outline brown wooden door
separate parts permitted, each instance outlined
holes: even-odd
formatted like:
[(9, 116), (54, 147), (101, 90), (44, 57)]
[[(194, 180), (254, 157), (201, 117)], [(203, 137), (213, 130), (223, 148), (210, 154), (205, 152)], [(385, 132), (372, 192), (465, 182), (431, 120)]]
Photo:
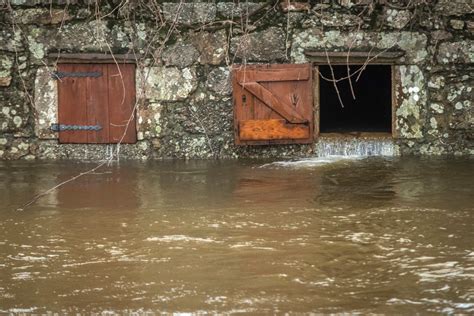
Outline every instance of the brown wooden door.
[(314, 124), (312, 88), (312, 72), (310, 64), (279, 64), (277, 65), (256, 65), (236, 66), (233, 70), (234, 124), (235, 142), (239, 145), (311, 143), (313, 140)]
[[(58, 80), (58, 123), (64, 125), (94, 126), (101, 125), (101, 130), (68, 130), (59, 132), (59, 143), (119, 143), (136, 143), (136, 131), (134, 111), (135, 101), (135, 66), (131, 64), (58, 64), (58, 72), (65, 75)], [(86, 74), (95, 74), (94, 76)]]
[[(87, 87), (89, 78), (71, 77), (58, 78), (58, 123), (66, 125), (87, 125), (87, 104), (88, 100), (87, 95)], [(59, 139), (60, 143), (88, 143), (88, 132), (84, 131), (63, 131), (59, 133)], [(75, 64), (62, 64), (58, 66), (58, 72), (72, 73), (87, 72), (89, 69), (85, 65)], [(94, 78), (94, 81), (105, 80), (104, 76), (98, 78)]]
[(112, 64), (108, 64), (108, 87), (109, 91), (108, 95), (109, 99), (109, 123), (110, 143), (134, 143), (137, 141), (136, 134), (136, 124), (134, 108), (135, 106), (135, 64), (122, 64), (118, 65)]

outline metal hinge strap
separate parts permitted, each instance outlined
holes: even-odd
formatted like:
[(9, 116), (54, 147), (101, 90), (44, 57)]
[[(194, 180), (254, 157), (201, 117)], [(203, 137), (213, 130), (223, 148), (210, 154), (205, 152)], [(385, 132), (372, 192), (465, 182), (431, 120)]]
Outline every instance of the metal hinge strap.
[(66, 131), (98, 131), (102, 129), (102, 126), (98, 125), (74, 125), (56, 124), (52, 124), (51, 126), (51, 130), (55, 132)]
[(51, 77), (56, 80), (68, 77), (74, 77), (81, 78), (88, 77), (97, 78), (102, 76), (102, 72), (66, 72), (56, 71), (51, 73)]

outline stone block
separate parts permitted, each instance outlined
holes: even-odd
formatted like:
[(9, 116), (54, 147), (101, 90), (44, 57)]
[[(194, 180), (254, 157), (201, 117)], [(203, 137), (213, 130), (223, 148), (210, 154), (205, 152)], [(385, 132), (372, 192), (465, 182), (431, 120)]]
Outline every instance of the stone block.
[(19, 137), (26, 137), (31, 136), (30, 129), (28, 124), (29, 110), (29, 99), (23, 91), (19, 90), (8, 90), (0, 94), (0, 135), (3, 133), (11, 133)]
[(451, 42), (445, 42), (440, 44), (436, 58), (439, 63), (444, 64), (453, 63), (460, 64), (464, 63), (466, 64), (470, 63), (474, 63), (474, 40), (465, 40), (467, 41)]
[(0, 56), (0, 87), (2, 87), (9, 86), (11, 82), (12, 78), (12, 70), (14, 61), (14, 57), (10, 57), (6, 55), (2, 55), (4, 56)]
[(285, 33), (281, 28), (275, 27), (271, 27), (265, 30), (244, 35), (232, 38), (231, 43), (231, 53), (239, 59), (251, 61), (273, 61), (286, 59), (286, 37)]
[(147, 68), (142, 71), (137, 71), (137, 96), (151, 101), (149, 102), (170, 101), (177, 101), (185, 99), (197, 88), (197, 77), (194, 69), (186, 68), (181, 70), (175, 67), (150, 67), (152, 68)]
[(450, 129), (457, 130), (463, 130), (472, 132), (474, 129), (474, 109), (471, 105), (469, 108), (466, 108), (461, 110), (455, 111), (450, 114), (448, 118), (449, 126)]
[(5, 77), (0, 76), (0, 87), (5, 87), (10, 85), (11, 83), (11, 78), (12, 80), (11, 76)]
[(438, 0), (434, 10), (438, 14), (448, 16), (458, 16), (465, 15), (473, 13), (474, 7), (472, 0)]
[(47, 28), (29, 27), (26, 37), (29, 51), (30, 51), (33, 63), (42, 64), (42, 60), (50, 50), (68, 52), (109, 52), (109, 46), (114, 50), (128, 50), (131, 44), (130, 38), (126, 32), (118, 26), (114, 26), (112, 30), (108, 28), (106, 21), (95, 21), (73, 24), (66, 24), (60, 30)]
[[(471, 106), (470, 101), (474, 99), (474, 89), (472, 79), (471, 81), (455, 83), (456, 84), (449, 84), (447, 87), (447, 96), (446, 98), (450, 105), (451, 104), (453, 109), (457, 110), (461, 110), (462, 108), (466, 108)], [(466, 101), (469, 103), (466, 105)]]
[(427, 15), (417, 18), (417, 22), (419, 23), (422, 28), (433, 31), (437, 30), (441, 30), (445, 29), (445, 20), (443, 16), (442, 15), (434, 14), (429, 14), (431, 15)]
[(32, 145), (32, 141), (28, 139), (7, 137), (0, 137), (0, 160), (7, 160), (30, 159), (36, 158), (30, 154), (31, 149)]
[(352, 27), (364, 24), (362, 18), (356, 15), (338, 12), (336, 11), (322, 11), (314, 10), (312, 16), (309, 20), (305, 21), (305, 27), (323, 26), (328, 27), (339, 27), (337, 28), (346, 27)]
[(451, 27), (456, 30), (462, 30), (464, 27), (464, 21), (456, 19), (452, 19), (451, 21), (450, 19), (450, 23), (449, 21)]
[(253, 2), (241, 1), (240, 0), (237, 4), (234, 0), (234, 2), (221, 2), (217, 3), (217, 10), (218, 14), (223, 16), (227, 18), (231, 18), (233, 17), (237, 18), (251, 13), (258, 9), (262, 4)]
[(399, 138), (409, 139), (422, 138), (423, 136), (423, 128), (425, 121), (425, 111), (424, 111), (427, 100), (426, 91), (426, 83), (422, 70), (417, 66), (400, 66), (395, 69), (396, 86), (395, 91), (395, 96), (397, 100), (397, 104), (395, 126), (395, 135)]
[(180, 68), (184, 68), (193, 64), (198, 61), (199, 54), (198, 50), (190, 43), (177, 42), (164, 50), (162, 56), (165, 65), (172, 66), (176, 66)]
[(215, 20), (216, 16), (217, 8), (215, 3), (207, 2), (198, 2), (186, 3), (182, 2), (176, 3), (167, 2), (162, 4), (163, 14), (166, 20), (171, 21), (175, 21), (179, 23), (191, 24), (196, 23), (207, 23)]
[(22, 34), (20, 30), (18, 28), (13, 31), (14, 30), (8, 27), (2, 26), (0, 30), (0, 48), (5, 51), (10, 52), (22, 51), (23, 49), (21, 42), (22, 38)]
[(292, 60), (297, 63), (304, 63), (309, 61), (304, 54), (305, 50), (312, 50), (323, 51), (327, 50), (334, 51), (348, 51), (349, 48), (354, 51), (361, 50), (370, 50), (371, 48), (384, 49), (396, 48), (405, 52), (405, 55), (399, 61), (400, 64), (417, 64), (426, 62), (428, 58), (427, 45), (427, 38), (425, 34), (414, 32), (367, 32), (363, 31), (355, 32), (328, 31), (324, 32), (317, 28), (311, 28), (300, 32), (296, 32), (291, 41), (292, 46), (291, 54)]
[(470, 31), (468, 32), (474, 33), (474, 21), (466, 21), (466, 25), (468, 30)]
[(385, 11), (385, 15), (386, 19), (385, 19), (387, 26), (388, 26), (395, 29), (402, 29), (406, 26), (407, 26), (410, 21), (412, 17), (412, 15), (410, 11), (406, 10), (386, 9)]
[(446, 31), (442, 30), (439, 30), (431, 32), (431, 38), (430, 42), (433, 44), (437, 44), (439, 41), (448, 40), (452, 38), (453, 36), (452, 34)]
[(217, 65), (221, 64), (226, 56), (227, 52), (226, 48), (227, 46), (227, 36), (225, 30), (221, 30), (213, 33), (209, 32), (201, 32), (197, 33), (192, 36), (192, 44), (196, 47), (200, 54), (199, 61), (200, 64), (204, 64)]
[(50, 130), (51, 125), (58, 122), (57, 114), (58, 108), (57, 99), (58, 101), (57, 92), (57, 82), (51, 78), (51, 73), (54, 69), (46, 67), (40, 67), (37, 71), (35, 79), (35, 85), (34, 104), (36, 113), (35, 118), (35, 135), (41, 139), (54, 139), (58, 138), (58, 134)]
[(72, 16), (68, 12), (66, 9), (35, 8), (30, 9), (18, 9), (14, 11), (14, 17), (16, 22), (20, 24), (42, 24), (46, 25), (51, 24), (57, 24), (71, 20)]
[(292, 1), (285, 0), (281, 0), (280, 3), (280, 7), (282, 8), (283, 12), (309, 12), (311, 8), (311, 7), (310, 3), (306, 2)]
[(137, 137), (139, 140), (155, 138), (160, 136), (162, 129), (162, 121), (161, 112), (163, 107), (161, 103), (153, 103), (145, 102), (144, 104), (139, 106), (137, 112)]
[(229, 69), (226, 67), (220, 67), (214, 69), (208, 74), (206, 84), (207, 88), (212, 91), (218, 95), (228, 95), (232, 92), (231, 79), (231, 75)]

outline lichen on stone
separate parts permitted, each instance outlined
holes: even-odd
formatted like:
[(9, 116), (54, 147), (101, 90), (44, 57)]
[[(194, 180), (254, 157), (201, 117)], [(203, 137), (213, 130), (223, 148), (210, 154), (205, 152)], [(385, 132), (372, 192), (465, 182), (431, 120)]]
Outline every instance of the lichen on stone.
[(200, 2), (190, 3), (182, 2), (176, 3), (170, 2), (166, 2), (162, 4), (163, 14), (166, 20), (171, 21), (175, 21), (179, 23), (184, 23), (188, 24), (197, 23), (207, 23), (213, 21), (216, 17), (217, 8), (215, 3), (209, 2)]
[(438, 62), (443, 64), (454, 63), (462, 63), (466, 64), (470, 63), (474, 63), (474, 40), (464, 40), (466, 41), (452, 42), (445, 42), (440, 44), (438, 51), (437, 58)]
[(232, 38), (230, 49), (232, 54), (238, 59), (250, 61), (274, 61), (284, 59), (286, 59), (286, 46), (285, 44), (286, 36), (283, 30), (277, 27), (271, 27), (263, 31), (246, 34)]
[(34, 104), (35, 110), (37, 114), (35, 117), (35, 133), (38, 138), (43, 139), (55, 139), (58, 137), (57, 133), (51, 132), (50, 125), (58, 122), (57, 116), (58, 102), (57, 83), (51, 79), (51, 73), (52, 69), (47, 67), (41, 67), (37, 70), (34, 85), (35, 85)]
[(9, 86), (11, 82), (13, 74), (12, 75), (12, 70), (14, 61), (13, 57), (11, 57), (7, 55), (2, 55), (4, 56), (0, 56), (0, 87), (2, 87)]
[(369, 51), (374, 48), (382, 50), (399, 49), (405, 52), (405, 56), (401, 59), (400, 63), (407, 64), (418, 64), (426, 61), (428, 54), (426, 49), (427, 43), (427, 37), (423, 34), (412, 32), (367, 32), (363, 31), (347, 33), (336, 30), (322, 32), (319, 28), (306, 30), (296, 33), (292, 39), (292, 51), (291, 56), (295, 63), (303, 63), (308, 61), (304, 53), (307, 50), (333, 50), (337, 51), (362, 50)]
[(406, 26), (408, 25), (412, 18), (412, 13), (408, 10), (400, 10), (388, 8), (385, 12), (387, 25), (395, 29), (402, 29)]
[[(185, 99), (196, 89), (197, 85), (195, 69), (187, 68), (181, 70), (175, 67), (152, 67), (150, 68), (145, 68), (142, 74), (137, 74), (137, 85), (139, 88), (144, 87), (144, 98), (154, 101), (176, 101)], [(138, 95), (142, 94), (139, 90)]]
[(420, 68), (416, 66), (399, 66), (398, 69), (400, 73), (400, 89), (397, 89), (398, 108), (396, 110), (396, 115), (397, 117), (395, 127), (401, 138), (419, 138), (423, 137), (422, 127), (423, 125), (423, 112), (426, 102), (426, 95), (424, 77)]

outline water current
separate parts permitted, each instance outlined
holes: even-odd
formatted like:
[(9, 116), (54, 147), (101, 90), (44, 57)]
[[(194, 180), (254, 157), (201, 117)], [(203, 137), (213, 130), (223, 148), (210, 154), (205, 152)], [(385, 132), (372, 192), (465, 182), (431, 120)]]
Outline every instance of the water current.
[(99, 313), (106, 314), (136, 312), (147, 313), (248, 313), (252, 314), (297, 313), (370, 313), (389, 314), (474, 313), (474, 158), (415, 158), (377, 157), (361, 158), (324, 157), (299, 161), (217, 161), (121, 162), (71, 182), (22, 211), (15, 210), (35, 195), (93, 166), (84, 162), (0, 162), (0, 313)]

